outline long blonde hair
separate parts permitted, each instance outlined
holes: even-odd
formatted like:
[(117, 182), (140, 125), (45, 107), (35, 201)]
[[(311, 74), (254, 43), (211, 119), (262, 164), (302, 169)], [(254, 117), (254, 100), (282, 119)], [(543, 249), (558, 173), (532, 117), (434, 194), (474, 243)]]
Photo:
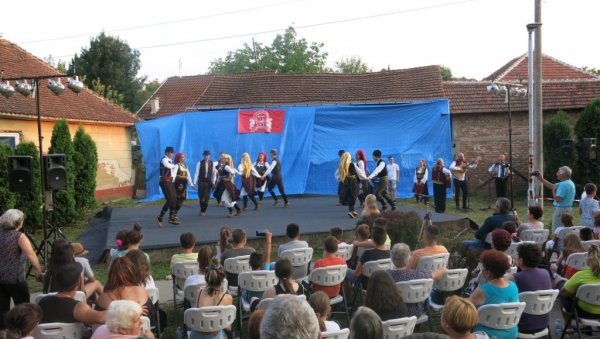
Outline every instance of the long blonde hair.
[[(226, 162), (225, 164), (229, 166), (233, 169), (233, 160), (231, 156), (231, 155), (224, 153), (222, 155), (221, 153), (221, 158)], [(233, 182), (233, 177), (231, 179)]]
[(252, 163), (249, 154), (246, 152), (245, 151), (242, 155), (242, 174), (243, 178), (246, 178), (250, 176), (251, 174), (252, 167)]
[(349, 169), (349, 165), (351, 162), (351, 158), (350, 153), (346, 152), (344, 152), (340, 158), (338, 172), (340, 179), (341, 183), (345, 180), (348, 175)]
[(373, 215), (377, 215), (381, 214), (377, 206), (377, 199), (375, 195), (371, 194), (370, 194), (366, 196), (365, 201), (365, 208), (364, 208), (362, 213), (362, 217), (367, 217)]

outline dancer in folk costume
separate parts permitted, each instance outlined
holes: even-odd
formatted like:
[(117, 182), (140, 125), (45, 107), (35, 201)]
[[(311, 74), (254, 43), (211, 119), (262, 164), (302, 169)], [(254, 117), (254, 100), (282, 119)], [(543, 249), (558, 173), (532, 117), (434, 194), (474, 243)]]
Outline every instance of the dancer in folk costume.
[(371, 190), (371, 186), (369, 181), (366, 177), (369, 175), (367, 163), (366, 156), (363, 150), (359, 149), (356, 153), (355, 158), (355, 164), (364, 174), (364, 178), (359, 178), (359, 182), (360, 190), (358, 197), (360, 204), (361, 208), (364, 208), (365, 199), (367, 195), (372, 193)]
[(426, 161), (423, 159), (419, 161), (419, 166), (415, 168), (413, 191), (414, 192), (417, 204), (422, 199), (429, 199), (421, 196), (429, 196), (428, 186), (427, 182), (429, 174), (426, 164)]
[(278, 204), (278, 199), (274, 191), (276, 185), (278, 189), (284, 202), (284, 208), (289, 206), (287, 195), (285, 194), (282, 176), (282, 166), (276, 149), (271, 149), (270, 154), (272, 161), (268, 170), (263, 175), (260, 179), (265, 179), (271, 173), (271, 177), (267, 186), (268, 191), (274, 199), (273, 207)]
[(187, 191), (188, 183), (192, 188), (196, 188), (192, 181), (190, 172), (185, 162), (185, 156), (182, 152), (175, 154), (175, 162), (178, 167), (174, 183), (175, 187), (176, 199), (176, 206), (175, 210), (177, 214), (178, 213), (187, 197)]
[(177, 226), (180, 222), (177, 217), (176, 204), (177, 200), (175, 190), (174, 181), (177, 171), (178, 166), (174, 164), (172, 158), (174, 154), (174, 147), (168, 146), (165, 150), (165, 154), (160, 162), (159, 169), (159, 184), (165, 198), (165, 202), (157, 218), (157, 223), (159, 227), (163, 228), (163, 218), (167, 211), (169, 211), (169, 218), (168, 222)]
[(359, 172), (363, 178), (364, 174), (352, 161), (350, 153), (344, 152), (341, 157), (336, 175), (342, 184), (342, 188), (340, 194), (340, 199), (343, 205), (348, 206), (348, 215), (350, 218), (354, 218), (359, 214), (354, 210), (354, 206), (359, 193)]
[[(232, 157), (228, 154), (222, 152), (217, 169), (219, 177), (217, 187), (214, 194), (218, 202), (223, 204), (229, 210), (229, 218), (241, 214), (241, 209), (237, 204), (238, 194), (234, 184), (234, 180), (236, 172), (232, 165), (233, 163)], [(233, 212), (235, 207), (236, 213)]]
[(253, 202), (255, 206), (255, 210), (259, 209), (259, 205), (255, 197), (256, 179), (261, 175), (257, 172), (252, 164), (249, 154), (245, 152), (242, 155), (242, 160), (237, 169), (238, 174), (242, 176), (241, 177), (242, 185), (240, 191), (240, 197), (242, 197), (243, 203), (243, 210), (247, 210), (248, 198)]
[(265, 189), (266, 189), (269, 177), (262, 178), (271, 166), (267, 162), (267, 157), (266, 153), (261, 151), (258, 156), (256, 161), (253, 165), (255, 169), (260, 176), (256, 178), (256, 189), (259, 199), (259, 204), (263, 201)]

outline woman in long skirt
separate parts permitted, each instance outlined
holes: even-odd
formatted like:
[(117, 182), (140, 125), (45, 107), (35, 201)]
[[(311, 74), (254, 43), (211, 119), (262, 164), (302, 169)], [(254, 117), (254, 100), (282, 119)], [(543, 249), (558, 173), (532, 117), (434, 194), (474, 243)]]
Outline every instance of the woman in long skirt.
[(364, 177), (360, 178), (359, 179), (360, 192), (359, 193), (358, 198), (360, 202), (361, 208), (364, 208), (365, 199), (367, 195), (372, 193), (370, 183), (368, 179), (365, 178), (368, 176), (368, 169), (366, 157), (364, 151), (360, 148), (356, 153), (355, 158), (356, 162), (355, 163), (356, 167), (360, 169), (364, 173)]
[(428, 187), (427, 183), (428, 177), (428, 170), (426, 166), (426, 160), (420, 160), (419, 165), (415, 170), (414, 179), (413, 193), (415, 194), (416, 201), (418, 204), (420, 200), (428, 199)]
[(340, 158), (337, 174), (342, 185), (341, 195), (340, 196), (342, 204), (348, 206), (348, 216), (351, 218), (355, 218), (358, 214), (354, 209), (355, 202), (359, 194), (358, 174), (361, 170), (352, 162), (350, 153), (345, 152)]
[(176, 206), (175, 211), (178, 212), (187, 198), (187, 191), (188, 183), (190, 187), (195, 188), (191, 179), (191, 175), (185, 162), (185, 155), (182, 153), (177, 153), (175, 157), (175, 162), (178, 166), (176, 177), (174, 183), (176, 195)]
[[(223, 203), (229, 212), (229, 217), (232, 217), (241, 213), (241, 208), (237, 205), (238, 195), (234, 184), (235, 170), (233, 167), (233, 161), (230, 155), (223, 153), (220, 158), (218, 167), (217, 168), (219, 176), (217, 187), (215, 190), (215, 197), (219, 203)], [(235, 215), (233, 211), (234, 207), (236, 211)]]
[(256, 178), (261, 176), (255, 169), (251, 162), (249, 154), (245, 152), (242, 155), (242, 160), (237, 169), (237, 173), (241, 175), (242, 185), (240, 191), (240, 196), (243, 200), (243, 210), (247, 210), (248, 198), (253, 202), (255, 206), (256, 211), (259, 207), (258, 203), (255, 197)]
[(256, 161), (253, 165), (255, 169), (260, 176), (256, 180), (256, 190), (259, 197), (258, 201), (260, 204), (263, 200), (265, 190), (267, 186), (268, 181), (268, 177), (261, 179), (261, 178), (267, 171), (271, 167), (267, 161), (267, 156), (265, 152), (260, 152)]

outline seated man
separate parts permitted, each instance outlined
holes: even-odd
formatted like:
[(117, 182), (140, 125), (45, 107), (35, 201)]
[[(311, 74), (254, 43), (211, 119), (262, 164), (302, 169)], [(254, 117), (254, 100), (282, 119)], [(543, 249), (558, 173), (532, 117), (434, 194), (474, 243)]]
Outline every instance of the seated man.
[[(338, 248), (337, 239), (332, 236), (328, 236), (324, 242), (324, 251), (323, 258), (316, 261), (313, 267), (313, 270), (318, 268), (337, 265), (345, 265), (346, 263), (344, 259), (336, 255)], [(339, 293), (341, 284), (336, 285), (332, 286), (324, 286), (313, 284), (312, 283), (311, 288), (313, 292), (322, 291), (326, 293), (330, 298), (336, 297)]]
[(506, 221), (515, 221), (513, 215), (509, 214), (511, 208), (510, 201), (506, 198), (501, 197), (496, 200), (495, 207), (495, 211), (493, 215), (485, 219), (484, 223), (479, 228), (475, 234), (476, 240), (465, 240), (463, 243), (465, 247), (476, 250), (486, 249), (490, 249), (491, 245), (485, 242), (487, 235), (497, 228), (502, 228), (502, 224)]
[(173, 254), (171, 260), (170, 265), (172, 269), (174, 264), (180, 262), (193, 261), (197, 261), (198, 253), (194, 252), (196, 241), (195, 235), (191, 232), (187, 232), (180, 235), (180, 244), (182, 248), (182, 252), (180, 253)]
[[(245, 231), (242, 229), (235, 229), (232, 233), (232, 248), (225, 249), (222, 254), (220, 259), (223, 264), (226, 259), (240, 256), (249, 255), (256, 251), (253, 247), (247, 246), (247, 239)], [(237, 275), (226, 272), (228, 283), (231, 286), (237, 286), (238, 282)]]
[(58, 290), (57, 294), (44, 297), (40, 300), (39, 305), (43, 311), (43, 315), (41, 323), (51, 323), (55, 322), (66, 323), (72, 323), (79, 322), (90, 325), (93, 324), (104, 324), (106, 311), (94, 311), (87, 303), (78, 301), (74, 299), (78, 287), (82, 278), (83, 267), (78, 263), (74, 263), (60, 266), (56, 271), (57, 275), (56, 280)]
[[(289, 240), (285, 243), (281, 244), (278, 248), (277, 254), (279, 259), (282, 259), (281, 254), (285, 251), (293, 249), (308, 248), (310, 247), (306, 241), (300, 240), (300, 235), (299, 226), (296, 224), (292, 223), (287, 226), (286, 232), (286, 236)], [(293, 268), (292, 276), (295, 277), (305, 276), (308, 271), (308, 264), (303, 266), (297, 266)], [(271, 268), (274, 269), (274, 267)]]
[(437, 238), (440, 231), (438, 227), (434, 225), (429, 225), (423, 230), (422, 240), (425, 244), (424, 248), (413, 251), (407, 268), (412, 269), (416, 269), (417, 265), (419, 261), (422, 257), (430, 256), (445, 253), (449, 253), (445, 246), (437, 244)]
[(367, 288), (368, 278), (362, 274), (364, 264), (370, 261), (374, 261), (384, 259), (390, 259), (390, 251), (384, 248), (387, 236), (387, 232), (384, 228), (375, 226), (372, 231), (372, 240), (375, 245), (375, 248), (369, 249), (364, 252), (360, 258), (356, 268), (354, 271), (348, 269), (347, 278), (354, 283), (360, 278), (361, 288), (366, 289)]

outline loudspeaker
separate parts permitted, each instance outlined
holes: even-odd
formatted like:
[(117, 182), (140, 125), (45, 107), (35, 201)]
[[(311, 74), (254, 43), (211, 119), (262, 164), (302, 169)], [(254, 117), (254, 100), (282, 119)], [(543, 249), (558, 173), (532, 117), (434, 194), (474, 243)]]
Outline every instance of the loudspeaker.
[(9, 156), (8, 160), (9, 162), (8, 171), (9, 169), (9, 190), (16, 193), (23, 192), (27, 192), (31, 191), (32, 187), (33, 175), (33, 156)]
[(582, 154), (585, 159), (591, 160), (595, 160), (597, 157), (597, 139), (595, 138), (584, 138), (583, 137)]
[(574, 140), (570, 139), (561, 139), (560, 142), (560, 151), (561, 157), (565, 159), (566, 160), (571, 160), (573, 159), (574, 149)]
[(45, 190), (59, 190), (65, 188), (67, 184), (67, 172), (65, 164), (66, 158), (64, 154), (49, 154), (43, 156), (43, 165), (45, 180)]

